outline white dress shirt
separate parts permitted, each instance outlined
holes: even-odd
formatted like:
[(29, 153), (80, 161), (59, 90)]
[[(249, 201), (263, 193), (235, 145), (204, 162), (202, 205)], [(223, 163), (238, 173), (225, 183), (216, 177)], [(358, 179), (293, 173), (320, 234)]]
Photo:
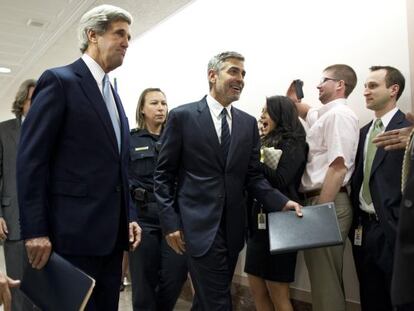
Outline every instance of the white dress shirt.
[(355, 164), (355, 159), (359, 137), (359, 132), (358, 119), (354, 112), (346, 105), (346, 99), (341, 98), (330, 102), (319, 108), (311, 108), (308, 112), (305, 120), (308, 127), (307, 136), (307, 141), (309, 145), (308, 159), (304, 174), (302, 177), (301, 191), (305, 192), (317, 189), (321, 189), (330, 164), (338, 157), (343, 157), (347, 171), (342, 186), (347, 185), (353, 172)]
[[(102, 95), (103, 95), (103, 80), (105, 73), (99, 64), (92, 58), (87, 54), (85, 52), (81, 57), (90, 71), (96, 82)], [(115, 104), (116, 118), (117, 116), (118, 123), (120, 123), (120, 119), (118, 110)], [(111, 91), (111, 96), (113, 97), (113, 93)], [(113, 98), (113, 103), (115, 103), (115, 99)]]

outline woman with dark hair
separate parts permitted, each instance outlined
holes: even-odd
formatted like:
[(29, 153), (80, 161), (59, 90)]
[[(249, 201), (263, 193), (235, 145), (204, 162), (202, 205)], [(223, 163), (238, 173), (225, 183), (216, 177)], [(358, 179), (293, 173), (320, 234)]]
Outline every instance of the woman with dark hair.
[(186, 257), (175, 253), (167, 244), (159, 224), (158, 208), (153, 191), (153, 176), (156, 164), (159, 146), (159, 140), (167, 117), (168, 109), (165, 95), (159, 88), (148, 88), (143, 91), (138, 101), (136, 116), (137, 128), (131, 130), (130, 149), (129, 181), (132, 197), (137, 210), (139, 223), (142, 228), (142, 240), (140, 245), (135, 251), (130, 253), (129, 260), (132, 289), (132, 302), (134, 311), (149, 310), (154, 311), (159, 310), (168, 311), (173, 309), (182, 287), (187, 278), (187, 270)]
[[(305, 130), (299, 120), (295, 105), (287, 96), (272, 96), (267, 99), (260, 118), (261, 128), (261, 141), (262, 147), (280, 149), (282, 153), (276, 169), (270, 167), (265, 163), (261, 164), (263, 173), (272, 186), (276, 188), (292, 200), (299, 201), (298, 190), (303, 172), (306, 164), (308, 148), (305, 140), (306, 136)], [(275, 255), (271, 255), (269, 249), (268, 227), (266, 213), (254, 199), (249, 199), (251, 209), (250, 232), (247, 247), (245, 270), (248, 276), (250, 286), (257, 310), (293, 311), (289, 294), (289, 283), (294, 281), (297, 252)]]

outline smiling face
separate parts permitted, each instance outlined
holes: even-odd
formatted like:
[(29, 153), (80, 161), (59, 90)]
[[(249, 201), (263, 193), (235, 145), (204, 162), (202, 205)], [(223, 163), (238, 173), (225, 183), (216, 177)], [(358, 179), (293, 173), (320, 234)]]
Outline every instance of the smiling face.
[(129, 24), (125, 21), (120, 20), (110, 23), (105, 33), (100, 35), (91, 30), (88, 32), (89, 44), (88, 48), (86, 52), (100, 65), (103, 70), (107, 73), (122, 65), (129, 43), (131, 37), (130, 33)]
[(240, 60), (233, 58), (228, 58), (223, 64), (218, 72), (212, 69), (209, 70), (208, 75), (209, 81), (212, 86), (210, 90), (211, 96), (217, 100), (221, 104), (225, 107), (229, 105), (233, 102), (239, 100), (242, 91), (244, 86), (244, 79), (245, 73), (244, 66), (244, 62)]
[(334, 77), (332, 72), (328, 71), (324, 71), (320, 82), (317, 87), (319, 91), (319, 99), (322, 104), (326, 104), (332, 101), (337, 98), (337, 92), (339, 81), (339, 80)]

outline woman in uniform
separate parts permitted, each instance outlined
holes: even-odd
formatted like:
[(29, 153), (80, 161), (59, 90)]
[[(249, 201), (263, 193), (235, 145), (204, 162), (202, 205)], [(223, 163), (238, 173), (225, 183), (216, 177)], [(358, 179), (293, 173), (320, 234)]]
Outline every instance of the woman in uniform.
[(135, 251), (130, 253), (129, 259), (132, 290), (133, 311), (152, 310), (173, 310), (187, 276), (187, 265), (185, 256), (177, 254), (167, 245), (159, 223), (158, 210), (153, 191), (153, 176), (156, 165), (160, 142), (159, 141), (168, 113), (168, 108), (165, 95), (159, 88), (148, 88), (143, 91), (138, 101), (136, 112), (136, 120), (138, 128), (131, 130), (129, 180), (132, 198), (137, 209), (138, 221), (142, 229), (142, 241), (140, 245)]

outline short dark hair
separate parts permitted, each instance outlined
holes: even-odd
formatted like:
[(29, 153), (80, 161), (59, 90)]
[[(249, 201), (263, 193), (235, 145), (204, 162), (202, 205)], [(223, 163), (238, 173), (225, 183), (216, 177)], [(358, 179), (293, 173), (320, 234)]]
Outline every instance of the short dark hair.
[(21, 118), (23, 114), (23, 109), (25, 102), (26, 99), (28, 99), (29, 92), (30, 88), (34, 88), (36, 84), (36, 80), (34, 79), (30, 79), (26, 80), (20, 85), (18, 90), (15, 96), (15, 100), (13, 101), (11, 113), (15, 114), (16, 118)]
[(289, 142), (301, 140), (305, 141), (306, 137), (306, 133), (299, 119), (297, 110), (295, 105), (291, 99), (285, 96), (281, 96), (277, 95), (266, 98), (266, 108), (269, 115), (276, 125), (274, 129), (262, 138), (262, 145), (266, 147), (274, 147), (278, 145), (278, 143), (283, 142), (288, 144)]
[(397, 69), (393, 67), (389, 66), (371, 66), (370, 68), (371, 72), (379, 70), (385, 70), (386, 72), (385, 81), (387, 89), (388, 88), (396, 84), (399, 86), (399, 90), (397, 94), (397, 100), (399, 99), (403, 92), (405, 87), (405, 79), (401, 72)]
[(342, 80), (345, 82), (345, 98), (347, 98), (351, 94), (355, 87), (357, 83), (357, 76), (353, 68), (345, 64), (334, 64), (324, 69), (324, 71), (332, 71), (333, 74), (335, 79)]

